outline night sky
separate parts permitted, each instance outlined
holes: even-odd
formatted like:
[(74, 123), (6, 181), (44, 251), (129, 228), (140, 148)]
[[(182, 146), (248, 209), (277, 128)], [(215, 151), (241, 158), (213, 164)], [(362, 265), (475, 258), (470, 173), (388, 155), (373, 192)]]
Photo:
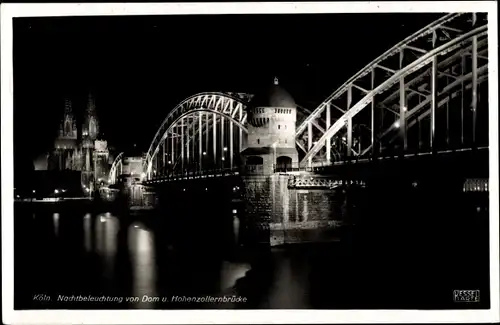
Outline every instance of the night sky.
[(72, 98), (74, 111), (79, 115), (83, 113), (89, 91), (94, 94), (103, 137), (120, 152), (134, 145), (145, 151), (163, 119), (176, 104), (192, 94), (207, 91), (228, 91), (253, 93), (272, 82), (275, 74), (299, 104), (312, 109), (357, 71), (398, 42), (437, 18), (440, 14), (317, 14), (309, 15), (146, 16), (116, 17), (18, 18), (14, 20), (14, 134), (16, 159), (30, 160), (50, 149), (64, 111), (64, 97)]

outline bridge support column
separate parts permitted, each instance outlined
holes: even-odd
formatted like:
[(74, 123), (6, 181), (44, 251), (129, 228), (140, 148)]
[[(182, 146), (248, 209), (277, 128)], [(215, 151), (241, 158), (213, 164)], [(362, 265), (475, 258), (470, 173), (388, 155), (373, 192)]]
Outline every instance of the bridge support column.
[[(471, 103), (472, 109), (472, 146), (476, 148), (476, 130), (477, 108), (477, 36), (474, 36), (472, 40), (472, 105)], [(476, 18), (474, 13), (474, 15), (474, 21)]]
[[(312, 139), (313, 141), (312, 130), (312, 124), (310, 121), (307, 125), (308, 129), (308, 150), (311, 150), (313, 144)], [(309, 157), (308, 162), (308, 167), (312, 167), (312, 157)]]
[(184, 118), (181, 118), (181, 174), (184, 175)]
[(399, 124), (399, 128), (401, 148), (401, 155), (403, 156), (406, 151), (407, 147), (406, 113), (407, 109), (406, 104), (406, 97), (405, 84), (404, 77), (400, 77), (400, 110), (399, 115), (400, 113)]
[[(401, 139), (400, 144), (401, 142), (401, 156), (405, 156), (404, 155), (407, 149), (407, 141), (406, 114), (407, 108), (406, 95), (405, 82), (404, 76), (400, 78), (400, 109), (399, 116), (400, 114), (399, 123), (399, 131)], [(403, 48), (400, 52), (400, 69), (403, 69), (404, 65), (404, 52)]]
[(217, 165), (217, 152), (216, 148), (217, 144), (216, 123), (217, 117), (215, 112), (214, 114), (213, 112), (213, 155), (214, 167), (218, 166)]
[[(347, 156), (349, 160), (352, 154), (352, 117), (349, 117), (347, 123)], [(348, 111), (351, 107), (352, 101), (352, 88), (353, 87), (349, 86), (347, 92), (347, 109)]]
[(198, 122), (198, 159), (199, 163), (198, 166), (200, 173), (202, 170), (203, 166), (202, 162), (203, 158), (202, 152), (203, 154), (203, 122), (202, 124), (203, 116), (203, 112), (200, 112)]
[(351, 157), (352, 153), (352, 119), (353, 118), (349, 117), (347, 123), (347, 156), (350, 157)]
[[(371, 101), (371, 142), (372, 156), (374, 159), (377, 155), (377, 146), (375, 137), (376, 133), (376, 125), (378, 125), (378, 122), (376, 122), (376, 112), (375, 97), (374, 95)], [(374, 68), (371, 72), (371, 89), (374, 90), (375, 88), (375, 70)]]
[[(330, 164), (331, 162), (331, 138), (327, 138), (326, 141), (325, 145), (326, 147), (326, 158), (327, 164)], [(330, 104), (326, 104), (326, 109), (325, 107), (326, 113), (326, 129), (327, 131), (330, 127), (331, 121), (331, 109)]]
[(209, 146), (209, 124), (210, 126), (209, 120), (210, 118), (208, 113), (206, 113), (205, 118), (206, 116), (205, 123), (206, 134), (205, 139), (205, 146), (204, 150), (205, 154), (208, 154)]
[(437, 96), (437, 77), (438, 79), (437, 70), (437, 58), (435, 55), (432, 60), (431, 75), (431, 99), (430, 134), (430, 144), (432, 153), (436, 153), (435, 134), (435, 122), (436, 116)]
[[(294, 243), (331, 241), (335, 240), (337, 235), (333, 230), (338, 221), (343, 217), (338, 211), (342, 203), (338, 200), (336, 191), (331, 190), (329, 186), (318, 186), (319, 183), (329, 183), (323, 178), (312, 180), (311, 175), (296, 176), (273, 174), (271, 175), (243, 175), (243, 182), (245, 190), (246, 218), (253, 234), (253, 242), (257, 244), (271, 246)], [(310, 187), (290, 184), (296, 183), (295, 178), (305, 177), (299, 183), (311, 183)]]
[(225, 165), (225, 161), (226, 151), (227, 150), (224, 143), (224, 117), (221, 116), (220, 118), (221, 124), (221, 137), (220, 141), (221, 149), (221, 161), (220, 163), (221, 169), (224, 169)]
[(234, 138), (233, 129), (233, 122), (231, 121), (229, 121), (229, 157), (230, 163), (229, 161), (230, 169), (234, 168), (233, 167), (233, 136)]
[[(243, 133), (241, 128), (239, 128), (239, 136), (238, 143), (239, 141), (238, 153), (242, 153), (241, 152), (243, 149)], [(240, 105), (239, 112), (239, 121), (243, 120), (242, 119), (243, 114), (243, 110), (241, 106)]]
[(173, 165), (175, 162), (175, 146), (176, 144), (174, 135), (172, 133), (171, 142), (171, 166), (169, 166), (173, 173)]
[(166, 137), (163, 141), (163, 147), (162, 164), (162, 175), (166, 174), (165, 173), (166, 163), (166, 157), (165, 159), (166, 153), (166, 148), (167, 140)]
[(186, 117), (186, 143), (185, 141), (186, 149), (186, 169), (189, 173), (191, 161), (190, 152), (190, 147), (191, 141), (190, 136), (190, 132), (191, 123), (189, 122), (189, 118), (191, 117)]

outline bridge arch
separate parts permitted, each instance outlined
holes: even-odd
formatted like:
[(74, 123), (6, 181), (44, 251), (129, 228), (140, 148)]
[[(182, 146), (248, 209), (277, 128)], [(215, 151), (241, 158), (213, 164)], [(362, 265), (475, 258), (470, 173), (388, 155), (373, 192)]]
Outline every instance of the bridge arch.
[[(438, 149), (436, 131), (439, 114), (438, 108), (444, 106), (459, 94), (470, 104), (473, 116), (468, 117), (475, 131), (478, 102), (478, 88), (482, 81), (487, 80), (487, 23), (486, 14), (462, 13), (453, 13), (442, 17), (397, 44), (366, 66), (335, 91), (312, 112), (297, 128), (297, 141), (308, 148), (306, 154), (299, 164), (311, 166), (316, 162), (330, 164), (332, 160), (332, 152), (335, 147), (336, 139), (345, 135), (346, 149), (342, 156), (363, 156), (371, 151), (372, 155), (379, 155), (384, 147), (378, 142), (399, 140), (401, 151), (420, 151), (420, 141), (413, 141), (410, 149), (409, 129), (425, 121), (430, 129), (429, 134), (430, 150), (434, 151)], [(364, 144), (356, 154), (353, 150), (353, 125), (362, 123), (370, 125), (371, 134), (366, 138), (358, 140)], [(325, 125), (321, 125), (320, 120), (325, 120)], [(472, 130), (472, 138), (476, 137)]]
[[(211, 167), (220, 163), (220, 167), (232, 168), (235, 151), (235, 147), (241, 147), (243, 140), (243, 134), (248, 131), (244, 125), (247, 117), (246, 110), (247, 96), (236, 96), (232, 94), (220, 93), (201, 93), (189, 97), (177, 105), (168, 115), (162, 123), (155, 136), (146, 154), (145, 167), (147, 178), (151, 179), (156, 170), (162, 170), (162, 174), (170, 173), (179, 168), (184, 172), (185, 164), (191, 169), (201, 169), (202, 163), (212, 160)], [(159, 155), (160, 148), (163, 148), (163, 154)], [(155, 163), (159, 168), (153, 169)]]
[(120, 176), (123, 166), (123, 158), (124, 152), (122, 152), (117, 155), (112, 164), (110, 170), (108, 178), (108, 184), (115, 184), (117, 181), (119, 176)]

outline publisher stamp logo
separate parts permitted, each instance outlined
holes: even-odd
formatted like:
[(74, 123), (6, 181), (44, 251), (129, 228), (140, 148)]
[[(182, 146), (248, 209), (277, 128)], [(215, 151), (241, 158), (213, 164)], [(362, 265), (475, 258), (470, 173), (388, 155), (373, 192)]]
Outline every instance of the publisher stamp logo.
[(454, 302), (479, 302), (480, 295), (480, 291), (478, 290), (454, 290), (453, 292), (453, 296)]

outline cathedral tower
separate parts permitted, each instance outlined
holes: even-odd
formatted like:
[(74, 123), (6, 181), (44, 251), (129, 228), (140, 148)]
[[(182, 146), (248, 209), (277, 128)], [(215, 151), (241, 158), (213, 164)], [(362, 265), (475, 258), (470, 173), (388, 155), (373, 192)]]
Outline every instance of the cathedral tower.
[(73, 160), (75, 152), (77, 149), (77, 133), (76, 120), (73, 114), (72, 107), (72, 103), (69, 99), (65, 99), (64, 104), (65, 105), (63, 118), (60, 125), (58, 137), (54, 140), (54, 150), (53, 155), (50, 160), (51, 162), (51, 169), (63, 170), (68, 169), (73, 169)]
[(95, 141), (98, 137), (99, 133), (99, 124), (96, 111), (95, 100), (90, 92), (88, 96), (87, 106), (82, 127), (82, 164), (83, 162), (82, 171), (82, 184), (91, 191), (93, 190), (94, 180), (95, 176), (94, 172), (95, 168), (95, 162), (93, 158), (95, 147)]
[(99, 124), (96, 112), (95, 102), (93, 97), (91, 93), (89, 93), (88, 98), (87, 106), (85, 114), (84, 121), (82, 128), (82, 138), (85, 139), (96, 140), (99, 134)]

